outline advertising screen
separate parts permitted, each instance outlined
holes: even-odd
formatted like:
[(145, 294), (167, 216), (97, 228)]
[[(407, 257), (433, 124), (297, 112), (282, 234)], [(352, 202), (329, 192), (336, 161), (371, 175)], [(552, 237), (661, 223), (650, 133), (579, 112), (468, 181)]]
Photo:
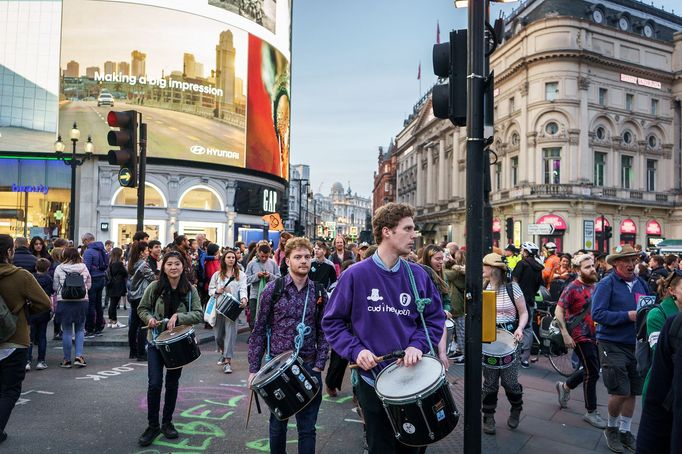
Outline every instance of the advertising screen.
[[(39, 95), (50, 108), (43, 107), (40, 113), (51, 121), (31, 123), (33, 129), (41, 134), (28, 135), (25, 124), (15, 139), (0, 137), (0, 151), (24, 151), (51, 152), (58, 133), (66, 143), (72, 126), (75, 122), (83, 138), (91, 136), (96, 154), (105, 155), (112, 148), (107, 142), (107, 113), (111, 110), (136, 110), (148, 126), (147, 157), (251, 169), (283, 178), (288, 178), (290, 2), (270, 0), (237, 1), (227, 0), (199, 0), (192, 2), (181, 0), (65, 0), (58, 2), (46, 0), (59, 14), (55, 27), (62, 43), (49, 47), (52, 55), (51, 91)], [(22, 90), (20, 116), (36, 115), (26, 97), (39, 94)], [(4, 77), (10, 58), (0, 53), (0, 76)], [(40, 68), (28, 67), (23, 75), (29, 80), (32, 72), (45, 74), (45, 64)], [(5, 107), (0, 112), (0, 128), (5, 126), (5, 116)], [(248, 99), (253, 95), (259, 97), (254, 104)], [(9, 1), (19, 5), (33, 2)]]

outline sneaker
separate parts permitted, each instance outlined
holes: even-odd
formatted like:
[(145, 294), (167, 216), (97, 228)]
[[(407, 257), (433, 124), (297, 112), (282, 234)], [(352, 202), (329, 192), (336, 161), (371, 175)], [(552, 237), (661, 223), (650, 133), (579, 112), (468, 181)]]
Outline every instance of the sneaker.
[(607, 447), (613, 452), (618, 453), (623, 453), (624, 449), (623, 445), (620, 439), (620, 435), (618, 427), (607, 427), (604, 431), (604, 436), (606, 440)]
[(529, 361), (525, 360), (524, 360), (522, 361), (521, 362), (521, 367), (525, 369), (527, 369), (531, 366), (530, 365)]
[(86, 332), (84, 336), (85, 339), (90, 339), (95, 338), (95, 333), (91, 332)]
[(85, 357), (79, 356), (74, 358), (74, 365), (77, 367), (85, 367), (87, 364), (84, 358)]
[(465, 360), (465, 356), (463, 355), (462, 355), (458, 357), (452, 360), (456, 364), (464, 364)]
[(592, 412), (588, 412), (583, 416), (583, 420), (587, 422), (596, 428), (605, 429), (607, 425), (606, 421), (602, 417), (597, 410)]
[(36, 366), (36, 369), (39, 370), (43, 370), (48, 368), (48, 366), (45, 361), (39, 361)]
[(54, 335), (53, 340), (56, 341), (60, 341), (64, 338), (63, 337), (61, 333)]
[(463, 356), (463, 353), (458, 351), (452, 351), (447, 354), (448, 358), (453, 359), (455, 359), (461, 356)]
[(564, 382), (557, 381), (555, 385), (558, 395), (558, 402), (561, 408), (567, 408), (567, 404), (570, 397), (570, 390), (566, 390)]
[(64, 368), (71, 368), (72, 366), (72, 365), (71, 361), (65, 360), (63, 360), (59, 365), (59, 367)]
[(145, 447), (151, 445), (152, 443), (161, 432), (160, 428), (158, 426), (156, 427), (149, 426), (141, 436), (139, 437), (138, 442), (140, 446)]
[(222, 366), (226, 364), (225, 358), (221, 356), (217, 362), (216, 364), (220, 366)]
[(637, 451), (636, 450), (636, 439), (630, 431), (626, 432), (619, 431), (620, 440), (623, 447), (633, 452)]
[(26, 363), (25, 370), (26, 372), (30, 372), (31, 370), (31, 363), (30, 361)]
[(512, 408), (508, 419), (507, 424), (511, 429), (515, 429), (519, 426), (520, 416), (521, 410)]
[(483, 421), (483, 432), (486, 434), (494, 435), (496, 432), (496, 428), (495, 421), (494, 417), (492, 415), (488, 416), (484, 416)]
[(166, 439), (176, 439), (180, 436), (178, 432), (175, 428), (172, 422), (168, 423), (162, 424), (161, 429), (161, 431)]
[(223, 372), (226, 374), (228, 374), (232, 373), (232, 369), (230, 363), (226, 363), (223, 368)]
[(117, 323), (112, 323), (110, 326), (110, 328), (124, 328), (128, 325), (122, 324), (119, 322), (115, 322)]
[(99, 331), (95, 332), (93, 337), (102, 337), (103, 335), (102, 331)]

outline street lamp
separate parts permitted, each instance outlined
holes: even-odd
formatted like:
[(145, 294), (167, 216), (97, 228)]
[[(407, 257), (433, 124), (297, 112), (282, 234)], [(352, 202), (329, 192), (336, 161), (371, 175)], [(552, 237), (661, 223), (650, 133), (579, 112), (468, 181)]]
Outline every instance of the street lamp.
[(91, 136), (88, 136), (87, 141), (84, 147), (85, 151), (85, 155), (82, 159), (78, 159), (76, 152), (77, 143), (80, 139), (81, 133), (78, 129), (75, 121), (69, 135), (72, 142), (72, 155), (64, 154), (65, 149), (65, 145), (60, 134), (54, 146), (57, 158), (67, 165), (71, 167), (71, 188), (69, 212), (69, 220), (68, 224), (69, 236), (75, 245), (77, 243), (75, 231), (76, 179), (76, 169), (82, 165), (88, 160), (92, 158), (94, 147)]

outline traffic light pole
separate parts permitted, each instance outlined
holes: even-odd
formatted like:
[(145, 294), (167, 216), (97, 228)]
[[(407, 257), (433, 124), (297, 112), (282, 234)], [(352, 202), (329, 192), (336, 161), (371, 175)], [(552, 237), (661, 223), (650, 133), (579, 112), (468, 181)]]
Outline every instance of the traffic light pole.
[(485, 167), (488, 163), (484, 151), (483, 122), (483, 93), (485, 76), (484, 71), (484, 18), (487, 1), (469, 0), (468, 9), (467, 106), (466, 202), (467, 211), (466, 226), (466, 245), (467, 249), (466, 262), (466, 330), (465, 355), (466, 361), (464, 387), (464, 452), (472, 454), (481, 453), (481, 383), (482, 365), (480, 360), (482, 352), (482, 281), (483, 235), (480, 234), (484, 224), (483, 196)]
[(140, 113), (140, 140), (139, 149), (140, 151), (138, 167), (138, 177), (137, 200), (137, 224), (136, 231), (143, 231), (144, 229), (145, 183), (146, 179), (146, 157), (147, 135), (147, 124), (142, 122), (142, 116)]

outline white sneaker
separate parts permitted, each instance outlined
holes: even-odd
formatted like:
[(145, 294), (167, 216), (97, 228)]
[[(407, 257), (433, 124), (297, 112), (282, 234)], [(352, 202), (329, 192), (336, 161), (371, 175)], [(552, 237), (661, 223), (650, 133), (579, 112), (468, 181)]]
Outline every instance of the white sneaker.
[(36, 366), (36, 369), (39, 370), (43, 370), (48, 368), (48, 366), (45, 361), (39, 361)]
[(225, 364), (223, 368), (223, 372), (226, 374), (230, 374), (232, 373), (232, 369), (230, 364), (228, 363), (226, 364)]
[(25, 370), (26, 372), (30, 372), (31, 370), (31, 362), (27, 362), (26, 367), (25, 365)]
[(119, 323), (121, 322), (116, 322), (116, 323), (110, 325), (110, 328), (123, 328), (127, 326), (127, 325)]
[(600, 429), (606, 429), (607, 423), (602, 417), (599, 412), (595, 410), (592, 413), (588, 412), (583, 416), (583, 420), (587, 422), (593, 426)]

